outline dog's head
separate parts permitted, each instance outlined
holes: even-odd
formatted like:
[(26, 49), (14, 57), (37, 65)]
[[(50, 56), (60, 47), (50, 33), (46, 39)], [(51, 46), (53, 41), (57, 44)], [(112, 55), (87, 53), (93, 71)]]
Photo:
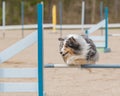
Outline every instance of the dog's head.
[(76, 39), (72, 36), (68, 38), (63, 39), (65, 38), (59, 38), (60, 44), (60, 54), (63, 56), (67, 56), (69, 54), (73, 55), (71, 54), (78, 54), (76, 53), (79, 49), (80, 51), (80, 45)]

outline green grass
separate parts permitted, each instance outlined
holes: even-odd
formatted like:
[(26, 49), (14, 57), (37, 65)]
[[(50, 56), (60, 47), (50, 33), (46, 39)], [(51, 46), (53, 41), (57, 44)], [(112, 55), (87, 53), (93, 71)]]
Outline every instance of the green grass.
[(98, 52), (104, 52), (104, 48), (97, 48)]

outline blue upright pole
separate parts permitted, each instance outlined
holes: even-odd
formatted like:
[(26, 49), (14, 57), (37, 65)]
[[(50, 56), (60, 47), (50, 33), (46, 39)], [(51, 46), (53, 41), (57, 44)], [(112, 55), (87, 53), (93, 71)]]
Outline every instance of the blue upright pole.
[(42, 35), (43, 31), (43, 4), (38, 4), (38, 96), (44, 96), (43, 89), (43, 33)]
[(105, 27), (106, 25), (105, 30), (105, 49), (109, 48), (108, 47), (108, 8), (106, 6), (105, 11)]
[(5, 25), (6, 21), (6, 6), (5, 8), (6, 4), (5, 0), (2, 0), (2, 21), (3, 33), (3, 38), (5, 38), (5, 26), (6, 24)]
[(108, 49), (108, 7), (105, 7), (105, 50), (104, 48), (105, 52), (110, 52), (111, 51), (109, 47)]
[(24, 1), (22, 0), (21, 5), (21, 18), (22, 30), (22, 38), (24, 38)]

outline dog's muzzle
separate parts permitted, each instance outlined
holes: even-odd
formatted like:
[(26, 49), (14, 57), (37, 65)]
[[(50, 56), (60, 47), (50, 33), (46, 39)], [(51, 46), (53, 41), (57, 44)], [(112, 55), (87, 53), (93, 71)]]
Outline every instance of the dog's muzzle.
[(63, 54), (63, 52), (60, 52), (61, 55), (64, 56), (68, 54), (68, 52), (67, 52)]

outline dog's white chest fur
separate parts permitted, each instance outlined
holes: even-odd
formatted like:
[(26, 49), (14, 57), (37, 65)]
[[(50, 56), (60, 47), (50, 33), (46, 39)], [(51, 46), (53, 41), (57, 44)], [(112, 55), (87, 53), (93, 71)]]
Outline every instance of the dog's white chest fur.
[(68, 59), (67, 57), (66, 63), (69, 65), (78, 65), (87, 64), (88, 63), (85, 56), (84, 55), (78, 56), (74, 56), (76, 55), (72, 56), (71, 55)]
[(72, 34), (70, 35), (69, 35), (61, 42), (62, 44), (60, 50), (62, 56), (64, 60), (67, 64), (72, 65), (72, 64), (74, 65), (78, 65), (90, 63), (95, 63), (96, 60), (97, 62), (98, 56), (97, 51), (95, 46), (94, 45), (94, 44), (91, 40), (87, 38), (87, 39), (80, 35)]

